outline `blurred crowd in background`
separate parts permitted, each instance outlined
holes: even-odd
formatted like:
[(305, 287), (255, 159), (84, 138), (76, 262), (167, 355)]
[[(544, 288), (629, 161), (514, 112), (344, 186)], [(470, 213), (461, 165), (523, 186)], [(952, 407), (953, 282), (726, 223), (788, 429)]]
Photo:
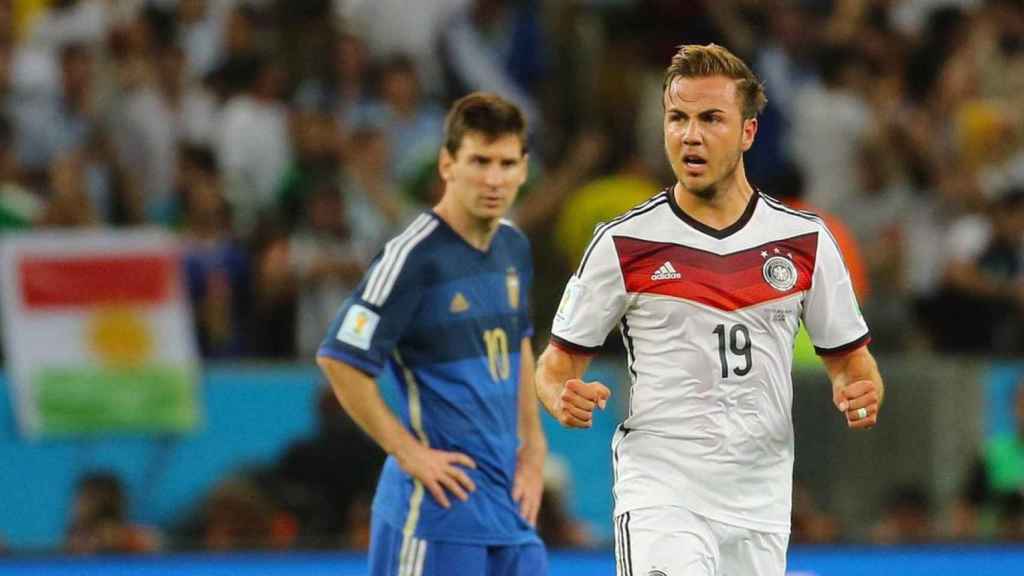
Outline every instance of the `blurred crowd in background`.
[[(530, 178), (511, 217), (532, 237), (538, 274), (532, 299), (539, 338), (544, 338), (565, 279), (577, 263), (594, 227), (673, 183), (662, 145), (662, 74), (676, 45), (720, 42), (747, 60), (765, 84), (769, 102), (746, 162), (751, 181), (765, 193), (825, 216), (840, 242), (874, 338), (872, 349), (883, 354), (923, 351), (1008, 357), (1024, 354), (1024, 0), (0, 0), (0, 230), (161, 226), (181, 236), (199, 346), (205, 359), (311, 359), (330, 319), (383, 243), (438, 198), (437, 155), (447, 103), (471, 90), (493, 90), (518, 103), (529, 117)], [(272, 467), (220, 483), (187, 526), (154, 528), (131, 527), (116, 478), (100, 473), (82, 479), (66, 546), (73, 551), (366, 546), (369, 496), (381, 455), (324, 398), (320, 436), (290, 450)], [(995, 538), (1024, 538), (1024, 463), (1013, 459), (1013, 438), (1003, 453), (983, 454), (954, 521), (938, 524), (927, 496), (911, 485), (894, 491), (872, 537), (882, 543), (977, 537), (985, 505), (998, 502)], [(797, 491), (794, 542), (843, 540), (842, 525)], [(541, 522), (550, 546), (594, 544), (555, 504)], [(1024, 399), (1018, 411), (1024, 438)]]

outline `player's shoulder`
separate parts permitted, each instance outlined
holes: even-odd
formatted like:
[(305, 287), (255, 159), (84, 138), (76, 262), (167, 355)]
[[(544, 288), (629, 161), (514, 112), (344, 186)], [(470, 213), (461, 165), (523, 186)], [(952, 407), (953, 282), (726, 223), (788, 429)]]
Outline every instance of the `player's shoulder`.
[(363, 297), (369, 304), (382, 305), (397, 285), (404, 285), (412, 279), (423, 275), (421, 273), (438, 252), (436, 245), (440, 240), (438, 232), (440, 221), (431, 213), (421, 213), (400, 232), (388, 241), (367, 273)]
[(407, 259), (410, 254), (417, 253), (429, 254), (434, 251), (435, 246), (443, 237), (438, 233), (442, 223), (439, 217), (432, 212), (423, 212), (418, 215), (403, 229), (386, 243), (382, 257), (386, 257), (390, 254), (392, 258), (403, 253)]
[(502, 219), (496, 235), (495, 242), (499, 250), (508, 252), (512, 254), (514, 259), (518, 261), (522, 265), (526, 265), (532, 267), (532, 247), (528, 235), (512, 221), (507, 219)]
[(662, 218), (666, 214), (663, 210), (671, 210), (669, 203), (669, 195), (671, 187), (662, 190), (645, 201), (640, 203), (611, 219), (600, 223), (595, 227), (594, 236), (595, 241), (603, 236), (607, 236), (606, 232), (617, 232), (631, 228), (638, 228), (642, 229), (650, 225), (651, 220)]
[(788, 229), (802, 229), (808, 232), (827, 231), (827, 227), (822, 217), (818, 214), (812, 211), (797, 209), (787, 205), (763, 191), (758, 192), (762, 205), (766, 207), (766, 212), (770, 218), (775, 220)]
[(525, 232), (513, 221), (507, 218), (503, 218), (499, 221), (498, 234), (512, 242), (529, 246), (529, 240)]

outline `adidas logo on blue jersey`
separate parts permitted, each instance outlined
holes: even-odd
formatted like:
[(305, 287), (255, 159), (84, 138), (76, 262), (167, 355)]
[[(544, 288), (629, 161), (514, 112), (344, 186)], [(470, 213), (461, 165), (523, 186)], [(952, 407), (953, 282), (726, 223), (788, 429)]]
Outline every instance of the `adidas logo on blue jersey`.
[(682, 275), (676, 271), (670, 262), (666, 261), (651, 277), (651, 280), (661, 280), (680, 279)]

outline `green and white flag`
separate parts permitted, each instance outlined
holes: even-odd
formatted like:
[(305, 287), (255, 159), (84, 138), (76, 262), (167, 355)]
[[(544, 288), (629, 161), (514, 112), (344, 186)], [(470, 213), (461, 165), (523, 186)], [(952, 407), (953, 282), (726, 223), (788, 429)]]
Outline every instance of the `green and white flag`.
[(118, 432), (184, 432), (194, 427), (200, 417), (196, 391), (199, 367), (178, 242), (173, 236), (159, 231), (105, 232), (43, 232), (6, 235), (0, 244), (0, 283), (6, 364), (22, 432), (32, 437)]

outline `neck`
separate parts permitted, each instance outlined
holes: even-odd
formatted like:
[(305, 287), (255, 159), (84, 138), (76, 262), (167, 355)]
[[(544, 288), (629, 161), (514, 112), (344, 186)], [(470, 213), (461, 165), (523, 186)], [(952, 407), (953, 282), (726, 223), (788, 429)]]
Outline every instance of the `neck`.
[(713, 195), (707, 197), (699, 196), (686, 189), (681, 182), (677, 182), (673, 190), (674, 197), (679, 207), (692, 217), (702, 223), (716, 229), (723, 229), (737, 221), (745, 210), (754, 191), (746, 178), (742, 158), (731, 176), (720, 182)]
[(499, 219), (482, 219), (474, 217), (467, 210), (455, 205), (450, 195), (445, 195), (438, 205), (434, 207), (434, 212), (443, 220), (461, 237), (469, 244), (480, 251), (487, 251), (499, 225)]

